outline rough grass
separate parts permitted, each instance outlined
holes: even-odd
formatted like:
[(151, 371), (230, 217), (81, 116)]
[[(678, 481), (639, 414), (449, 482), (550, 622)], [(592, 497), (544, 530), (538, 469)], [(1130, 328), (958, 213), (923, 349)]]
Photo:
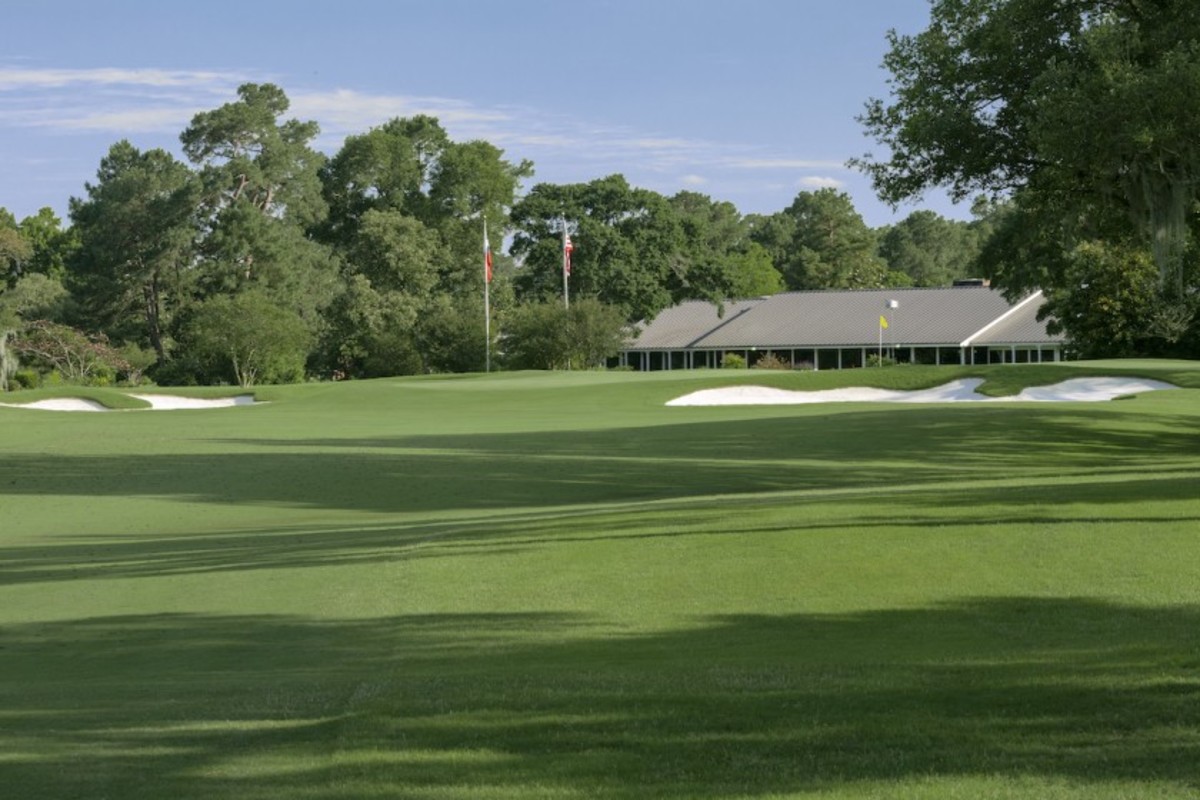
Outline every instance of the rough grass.
[[(511, 374), (262, 388), (266, 406), (114, 415), (0, 410), (0, 784), (11, 797), (492, 798), (1194, 797), (1200, 789), (1200, 391), (1200, 370), (1187, 363), (974, 369), (1002, 394), (1072, 376), (1134, 372), (1196, 388), (1101, 404), (664, 408), (666, 399), (732, 380), (728, 373)], [(916, 367), (836, 373), (740, 373), (739, 381), (805, 389), (862, 384), (913, 389), (960, 377), (959, 370)]]

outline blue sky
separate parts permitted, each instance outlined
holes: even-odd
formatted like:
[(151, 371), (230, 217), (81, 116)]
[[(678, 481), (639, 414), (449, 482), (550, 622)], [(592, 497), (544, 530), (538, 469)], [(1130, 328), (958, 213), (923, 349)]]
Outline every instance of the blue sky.
[[(48, 205), (64, 216), (69, 196), (82, 196), (108, 146), (125, 137), (141, 148), (164, 147), (179, 155), (178, 136), (194, 113), (231, 101), (240, 82), (275, 82), (293, 101), (289, 115), (320, 122), (319, 149), (332, 154), (346, 137), (399, 116), (436, 115), (455, 140), (483, 138), (504, 149), (508, 158), (534, 161), (536, 182), (570, 183), (622, 172), (633, 184), (669, 195), (687, 189), (732, 202), (744, 213), (771, 213), (785, 208), (799, 191), (832, 186), (848, 192), (869, 224), (882, 225), (911, 213), (913, 205), (894, 213), (875, 198), (867, 180), (844, 165), (847, 158), (878, 150), (854, 119), (870, 96), (886, 96), (886, 74), (880, 67), (888, 28), (914, 34), (928, 23), (928, 0), (395, 0), (321, 1), (5, 0), (0, 43), (0, 204), (20, 218)], [(968, 210), (937, 195), (919, 205), (964, 219)]]

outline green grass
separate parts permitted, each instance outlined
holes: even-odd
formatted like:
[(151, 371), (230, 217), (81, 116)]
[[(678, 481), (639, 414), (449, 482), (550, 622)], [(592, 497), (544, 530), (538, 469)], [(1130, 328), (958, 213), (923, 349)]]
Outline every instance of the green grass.
[[(904, 368), (799, 374), (762, 372), (502, 374), (256, 388), (262, 406), (190, 411), (74, 415), (0, 408), (0, 785), (8, 797), (215, 798), (1081, 798), (1196, 797), (1200, 786), (1200, 365), (1183, 362), (1102, 362), (1005, 368)], [(1115, 403), (665, 408), (666, 399), (733, 381), (812, 389), (849, 385), (920, 388), (971, 374), (997, 395), (1081, 375), (1137, 374), (1191, 387)]]

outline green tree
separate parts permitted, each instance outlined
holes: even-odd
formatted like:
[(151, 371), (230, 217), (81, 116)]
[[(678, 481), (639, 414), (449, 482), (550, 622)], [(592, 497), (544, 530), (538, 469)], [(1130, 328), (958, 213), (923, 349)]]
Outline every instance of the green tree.
[(814, 192), (800, 192), (792, 203), (782, 214), (789, 221), (773, 223), (767, 230), (780, 231), (791, 230), (791, 240), (784, 247), (781, 261), (776, 264), (790, 289), (844, 289), (877, 288), (887, 285), (886, 266), (878, 256), (875, 236), (854, 207), (848, 194), (832, 189), (822, 189)]
[(11, 350), (10, 345), (20, 326), (20, 320), (15, 309), (9, 306), (7, 293), (0, 292), (0, 391), (9, 391), (9, 381), (18, 368), (18, 362), (15, 354)]
[[(433, 298), (423, 308), (415, 326), (415, 336), (425, 372), (461, 372), (484, 371), (488, 342), (485, 334), (483, 298), (470, 295), (455, 297), (444, 293)], [(493, 343), (496, 335), (492, 330)]]
[(79, 246), (78, 232), (74, 227), (62, 228), (62, 222), (51, 208), (46, 207), (39, 210), (37, 214), (24, 218), (19, 225), (19, 230), (30, 246), (31, 252), (25, 272), (30, 273), (39, 273), (60, 281), (65, 279), (67, 264)]
[(608, 359), (618, 354), (629, 334), (622, 309), (606, 305), (593, 298), (583, 298), (567, 307), (553, 300), (528, 303), (515, 308), (507, 318), (504, 327), (504, 342), (509, 366), (518, 369), (561, 369), (599, 367)]
[(770, 215), (752, 214), (745, 218), (751, 241), (762, 247), (767, 253), (777, 270), (788, 261), (796, 231), (796, 219), (782, 211)]
[(349, 137), (321, 174), (330, 214), (321, 236), (344, 254), (352, 271), (358, 268), (351, 262), (362, 251), (358, 239), (372, 212), (413, 221), (438, 238), (436, 245), (430, 242), (428, 262), (437, 278), (435, 292), (471, 296), (483, 290), (479, 263), (482, 217), (487, 217), (492, 233), (501, 238), (508, 228), (508, 217), (521, 181), (533, 172), (529, 162), (509, 163), (500, 149), (484, 141), (452, 142), (434, 117), (421, 116), (392, 120), (364, 134)]
[[(481, 244), (483, 216), (487, 218), (494, 245), (498, 244), (508, 226), (508, 216), (521, 180), (531, 174), (529, 162), (509, 163), (501, 150), (484, 141), (453, 142), (433, 117), (422, 116), (393, 120), (366, 133), (350, 137), (320, 173), (331, 214), (319, 233), (340, 257), (345, 290), (330, 311), (330, 327), (321, 349), (332, 368), (349, 376), (482, 368), (484, 361)], [(497, 253), (498, 267), (507, 261)]]
[(786, 289), (783, 277), (775, 267), (766, 248), (754, 242), (748, 242), (743, 251), (734, 255), (732, 260), (733, 272), (730, 293), (732, 298), (745, 298), (775, 294)]
[(1066, 332), (1077, 356), (1084, 358), (1127, 357), (1155, 352), (1164, 337), (1148, 323), (1157, 313), (1157, 271), (1150, 253), (1143, 248), (1094, 241), (1080, 243), (1067, 256), (1063, 268), (1066, 287), (1048, 291), (1043, 313), (1050, 318), (1047, 327), (1051, 333)]
[(782, 276), (775, 269), (767, 250), (751, 239), (751, 226), (731, 203), (714, 201), (705, 195), (692, 192), (681, 192), (668, 199), (683, 227), (683, 256), (686, 262), (687, 296), (719, 302), (727, 298), (756, 296), (778, 292), (784, 287)]
[(182, 303), (186, 302), (191, 275), (194, 229), (192, 223), (197, 188), (189, 169), (160, 148), (142, 152), (125, 140), (113, 145), (101, 162), (95, 184), (86, 184), (87, 199), (71, 198), (70, 213), (78, 245), (69, 262), (68, 285), (79, 300), (83, 322), (117, 339), (136, 338), (152, 347), (160, 363), (166, 359), (166, 338), (171, 319)]
[(324, 233), (328, 240), (343, 243), (353, 239), (364, 216), (370, 210), (399, 212), (426, 223), (434, 217), (429, 191), (440, 156), (449, 145), (449, 138), (436, 119), (425, 115), (407, 119), (395, 118), (366, 133), (347, 137), (341, 149), (322, 169), (321, 174), (324, 195), (330, 210)]
[(184, 152), (191, 162), (199, 166), (205, 190), (205, 206), (211, 216), (230, 206), (246, 203), (268, 217), (298, 222), (302, 225), (316, 225), (324, 219), (328, 210), (322, 197), (319, 176), (325, 158), (309, 145), (319, 132), (317, 122), (279, 119), (291, 105), (283, 90), (272, 84), (247, 83), (237, 88), (238, 100), (196, 115), (180, 137)]
[(631, 187), (621, 175), (613, 175), (584, 184), (561, 185), (539, 184), (512, 209), (516, 230), (511, 251), (522, 265), (515, 282), (519, 300), (526, 302), (562, 296), (562, 219), (567, 221), (574, 250), (569, 284), (572, 299), (590, 297), (621, 309), (631, 320), (651, 318), (664, 308), (689, 297), (727, 296), (727, 281), (689, 260), (687, 238), (682, 220), (669, 201), (655, 192)]
[(344, 377), (377, 377), (418, 373), (424, 370), (414, 339), (415, 329), (423, 304), (411, 295), (388, 289), (378, 289), (362, 274), (348, 275), (345, 286), (326, 311), (320, 353), (323, 370)]
[(64, 315), (64, 310), (69, 300), (68, 291), (59, 280), (40, 273), (31, 273), (18, 280), (15, 285), (0, 296), (0, 305), (7, 309), (16, 319), (28, 322), (38, 319), (60, 320)]
[(284, 91), (271, 84), (246, 84), (238, 88), (238, 100), (198, 114), (180, 136), (185, 154), (199, 168), (203, 192), (199, 208), (201, 235), (198, 245), (200, 284), (206, 296), (254, 290), (267, 294), (276, 305), (293, 310), (312, 327), (337, 290), (337, 260), (329, 248), (313, 240), (309, 232), (324, 223), (328, 212), (319, 176), (326, 158), (310, 146), (319, 129), (316, 122), (282, 118), (290, 106)]
[(344, 289), (325, 315), (328, 327), (322, 351), (330, 369), (351, 377), (374, 377), (426, 371), (417, 335), (417, 324), (440, 295), (434, 295), (439, 282), (439, 265), (444, 263), (445, 255), (441, 237), (418, 220), (399, 211), (372, 208), (366, 211), (355, 235), (342, 246)]
[(883, 231), (879, 237), (879, 253), (891, 270), (907, 274), (912, 280), (912, 285), (926, 287), (949, 286), (955, 279), (969, 277), (979, 250), (976, 230), (969, 223), (953, 221), (927, 210), (918, 210), (896, 224)]
[(3, 280), (0, 284), (0, 292), (8, 285), (15, 283), (25, 269), (29, 260), (33, 254), (33, 247), (19, 229), (15, 219), (10, 212), (0, 206), (0, 276)]
[[(350, 270), (369, 279), (375, 288), (403, 292), (417, 299), (425, 299), (437, 288), (439, 279), (438, 269), (447, 259), (441, 237), (418, 220), (398, 211), (371, 209), (364, 214), (358, 234), (344, 249), (345, 257)], [(477, 241), (476, 250), (481, 249)]]
[(979, 191), (989, 195), (1015, 194), (1016, 201), (1039, 213), (1029, 221), (1063, 230), (1062, 252), (1071, 253), (1075, 243), (1102, 236), (1111, 241), (1126, 238), (1118, 219), (1130, 220), (1144, 243), (1154, 251), (1161, 282), (1182, 296), (1181, 276), (1200, 191), (1200, 33), (1200, 19), (1193, 0), (933, 0), (929, 29), (912, 37), (891, 32), (884, 66), (891, 74), (892, 99), (870, 101), (861, 120), (870, 134), (891, 152), (883, 161), (869, 155), (855, 162), (870, 175), (881, 197), (893, 203), (917, 197), (931, 187), (944, 186), (958, 199)]
[(239, 385), (245, 387), (261, 382), (289, 382), (301, 379), (312, 338), (310, 330), (296, 313), (275, 305), (264, 293), (251, 290), (232, 296), (217, 296), (204, 301), (195, 312), (186, 331), (187, 340), (195, 355), (203, 359), (210, 359), (229, 371)]
[(15, 318), (0, 303), (0, 391), (8, 391), (10, 387), (10, 380), (20, 366), (15, 353), (11, 350), (11, 343), (18, 330)]

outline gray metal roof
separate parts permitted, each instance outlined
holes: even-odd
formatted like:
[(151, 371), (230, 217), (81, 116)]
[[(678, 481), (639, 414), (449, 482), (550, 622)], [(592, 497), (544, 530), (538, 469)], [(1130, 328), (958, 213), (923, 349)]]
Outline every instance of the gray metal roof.
[(724, 319), (717, 319), (714, 305), (697, 301), (666, 310), (644, 328), (628, 350), (786, 348), (875, 346), (879, 341), (881, 315), (887, 319), (888, 328), (883, 331), (883, 342), (890, 345), (957, 347), (972, 344), (1058, 343), (1063, 337), (1048, 335), (1035, 316), (1044, 301), (1038, 292), (1012, 304), (1000, 292), (987, 287), (944, 288), (791, 292), (756, 300), (729, 304)]
[(733, 301), (725, 304), (723, 316), (718, 316), (719, 307), (707, 301), (687, 301), (663, 311), (651, 322), (642, 327), (630, 349), (643, 350), (685, 349), (695, 346), (694, 341), (765, 301), (766, 297), (756, 299)]
[(1045, 321), (1038, 321), (1037, 316), (1044, 304), (1044, 299), (1039, 296), (1034, 301), (1015, 307), (1011, 313), (991, 327), (983, 331), (973, 339), (972, 344), (987, 345), (1064, 343), (1067, 337), (1062, 333), (1052, 335), (1047, 333)]

